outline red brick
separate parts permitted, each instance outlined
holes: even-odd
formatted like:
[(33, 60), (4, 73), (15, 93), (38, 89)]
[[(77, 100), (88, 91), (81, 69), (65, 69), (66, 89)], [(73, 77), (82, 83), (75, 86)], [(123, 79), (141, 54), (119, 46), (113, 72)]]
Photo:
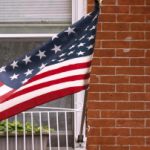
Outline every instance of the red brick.
[(116, 72), (116, 74), (125, 75), (144, 75), (144, 68), (142, 67), (117, 67)]
[(129, 81), (129, 77), (127, 76), (101, 76), (101, 83), (128, 83)]
[(99, 83), (100, 81), (98, 76), (96, 75), (91, 75), (90, 79), (90, 83)]
[(100, 86), (99, 84), (100, 91), (98, 92), (114, 92), (115, 90), (115, 85), (101, 84)]
[(149, 66), (150, 64), (150, 59), (148, 58), (132, 58), (131, 60), (131, 64), (130, 62), (131, 66)]
[(91, 91), (89, 92), (99, 92), (100, 90), (100, 88), (98, 84), (90, 84), (89, 90)]
[(117, 87), (116, 87), (118, 92), (144, 92), (144, 85), (136, 85), (138, 84), (134, 85), (129, 85), (131, 84), (127, 85), (117, 85)]
[(99, 93), (94, 93), (88, 92), (88, 100), (99, 100), (100, 98)]
[(149, 101), (150, 93), (131, 93), (130, 96), (130, 101)]
[(126, 145), (144, 145), (145, 141), (146, 140), (142, 137), (118, 137), (117, 140), (117, 144), (120, 144), (123, 145), (121, 144)]
[(99, 110), (96, 111), (90, 110), (88, 111), (87, 112), (87, 117), (90, 118), (99, 118), (100, 116)]
[(124, 14), (126, 15), (118, 15), (117, 17), (117, 21), (120, 22), (144, 22), (145, 20), (145, 16), (143, 15), (128, 15)]
[(144, 50), (140, 50), (132, 49), (133, 50), (129, 49), (130, 50), (126, 52), (126, 50), (124, 49), (117, 49), (116, 54), (117, 56), (122, 57), (144, 57)]
[(101, 117), (104, 118), (129, 118), (129, 112), (125, 111), (111, 111), (105, 110), (107, 111), (101, 111)]
[(140, 102), (118, 102), (117, 105), (117, 110), (144, 110), (144, 103)]
[(150, 15), (145, 15), (146, 19), (145, 17), (145, 22), (149, 23), (150, 19)]
[(131, 145), (130, 150), (150, 150), (150, 146), (132, 146)]
[(129, 7), (127, 6), (110, 6), (112, 7), (108, 6), (103, 6), (101, 9), (102, 14), (105, 13), (129, 13)]
[(107, 101), (105, 100), (112, 101), (117, 101), (128, 100), (128, 93), (102, 93), (101, 95), (101, 99)]
[(150, 14), (150, 6), (131, 6), (131, 13), (134, 14)]
[(150, 76), (134, 76), (130, 77), (130, 82), (133, 83), (150, 83)]
[(102, 47), (105, 48), (129, 48), (129, 42), (123, 41), (102, 41)]
[(100, 120), (96, 119), (88, 119), (88, 125), (90, 125), (92, 127), (114, 127), (115, 125), (115, 120), (113, 119), (98, 119)]
[(112, 5), (116, 4), (116, 0), (106, 0), (108, 1), (104, 1), (103, 0), (102, 5)]
[(146, 122), (146, 127), (150, 127), (150, 119), (147, 119)]
[(118, 119), (117, 121), (117, 125), (115, 126), (120, 127), (144, 127), (144, 120), (128, 119)]
[(116, 15), (114, 14), (101, 14), (99, 18), (99, 21), (102, 22), (116, 22)]
[(146, 140), (146, 144), (149, 145), (150, 145), (150, 137), (147, 137)]
[[(149, 102), (145, 102), (145, 108), (146, 106), (145, 110), (146, 108), (149, 112), (150, 108), (150, 102), (148, 101)], [(149, 92), (149, 94), (150, 94), (150, 93)]]
[(100, 129), (98, 128), (90, 128), (89, 133), (88, 131), (88, 136), (100, 136)]
[(150, 111), (134, 111), (132, 112), (131, 113), (131, 118), (150, 118)]
[(149, 31), (150, 29), (150, 24), (146, 23), (132, 23), (131, 26), (131, 31)]
[(99, 150), (99, 145), (87, 145), (87, 149), (90, 150)]
[(146, 0), (146, 5), (150, 5), (150, 1), (148, 0)]
[(102, 66), (128, 66), (129, 64), (129, 59), (125, 58), (102, 58), (101, 61)]
[(104, 136), (129, 136), (130, 132), (129, 128), (102, 128), (101, 135)]
[(150, 39), (150, 32), (146, 32), (145, 35), (146, 33), (146, 39)]
[(145, 48), (143, 49), (147, 48), (146, 49), (150, 48), (150, 42), (148, 41), (132, 41), (131, 44), (131, 48), (143, 48), (141, 49)]
[(115, 73), (115, 68), (113, 67), (92, 67), (92, 74), (103, 75), (114, 75)]
[(93, 58), (92, 63), (93, 66), (99, 66), (100, 64), (100, 58)]
[(93, 110), (97, 109), (102, 110), (109, 109), (107, 110), (111, 109), (115, 109), (115, 103), (111, 102), (88, 102), (88, 107), (87, 105), (88, 109), (92, 110), (93, 108)]
[(150, 75), (150, 67), (145, 67), (145, 73), (146, 75)]
[(150, 50), (146, 50), (145, 56), (148, 57), (150, 57)]
[(129, 31), (129, 24), (127, 23), (103, 23), (102, 26), (102, 30), (105, 31)]
[(128, 40), (128, 38), (132, 40), (135, 40), (144, 39), (144, 32), (118, 32), (117, 35), (117, 39), (119, 39), (120, 41), (120, 39), (124, 40)]
[(108, 39), (115, 39), (115, 32), (97, 32), (96, 37), (99, 39), (103, 39), (101, 40), (105, 39), (103, 40)]
[(118, 0), (118, 4), (121, 5), (144, 5), (144, 0)]
[(115, 50), (113, 49), (99, 49), (101, 50), (96, 50), (94, 54), (94, 56), (101, 58), (102, 57), (111, 57), (115, 56)]
[(150, 85), (146, 85), (146, 92), (150, 92)]
[(138, 128), (134, 129), (135, 128), (131, 129), (131, 136), (149, 136), (150, 134), (150, 129), (145, 129), (147, 128), (143, 129), (145, 128)]
[(100, 150), (129, 150), (129, 147), (127, 146), (121, 145), (117, 145), (119, 146), (102, 146)]
[(88, 144), (92, 144), (93, 145), (97, 144), (106, 145), (111, 145), (115, 144), (115, 139), (112, 137), (88, 137)]

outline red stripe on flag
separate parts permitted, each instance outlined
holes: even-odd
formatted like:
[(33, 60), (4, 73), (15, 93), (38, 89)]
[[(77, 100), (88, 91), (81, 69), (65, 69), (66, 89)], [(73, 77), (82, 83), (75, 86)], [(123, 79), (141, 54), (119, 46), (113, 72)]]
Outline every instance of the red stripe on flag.
[(16, 90), (12, 90), (12, 91), (6, 93), (8, 94), (4, 94), (3, 96), (0, 96), (0, 104), (6, 101), (6, 99), (10, 97)]
[(8, 98), (3, 100), (3, 102), (8, 101), (12, 99), (21, 95), (23, 95), (30, 92), (40, 89), (45, 88), (43, 87), (47, 87), (61, 83), (66, 82), (78, 80), (84, 79), (82, 80), (87, 79), (90, 77), (90, 74), (85, 74), (87, 75), (79, 75), (68, 77), (63, 78), (51, 81), (44, 83), (38, 84), (27, 88), (17, 92), (13, 94), (9, 97)]
[[(36, 106), (41, 105), (44, 103), (46, 103), (59, 98), (76, 93), (87, 88), (89, 86), (81, 86), (79, 87), (73, 87), (60, 90), (48, 93), (35, 98), (31, 99), (27, 101), (14, 106), (14, 107), (8, 109), (2, 112), (0, 112), (0, 121), (4, 120), (5, 119), (15, 115), (19, 113), (28, 109), (30, 109)], [(41, 100), (42, 98), (42, 102)]]
[(72, 70), (80, 69), (85, 68), (89, 68), (91, 64), (91, 60), (90, 62), (82, 63), (75, 64), (67, 66), (66, 66), (56, 69), (45, 72), (38, 75), (37, 75), (29, 80), (26, 84), (27, 84), (40, 79), (44, 77), (50, 76), (56, 74), (63, 72), (69, 71)]
[(0, 83), (0, 87), (4, 85), (1, 81)]

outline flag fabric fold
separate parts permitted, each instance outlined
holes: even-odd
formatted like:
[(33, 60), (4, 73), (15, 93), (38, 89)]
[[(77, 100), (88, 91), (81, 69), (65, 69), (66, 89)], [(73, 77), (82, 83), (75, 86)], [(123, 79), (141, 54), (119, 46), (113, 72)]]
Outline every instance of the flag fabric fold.
[(50, 38), (48, 42), (28, 53), (24, 56), (0, 68), (0, 121), (10, 117), (24, 111), (34, 107), (56, 99), (78, 92), (87, 88), (89, 80), (90, 74), (90, 69), (92, 58), (95, 41), (96, 32), (96, 28), (98, 20), (99, 12), (99, 4), (98, 0), (95, 0), (95, 9), (90, 13), (83, 17), (78, 21), (74, 24), (62, 32)]

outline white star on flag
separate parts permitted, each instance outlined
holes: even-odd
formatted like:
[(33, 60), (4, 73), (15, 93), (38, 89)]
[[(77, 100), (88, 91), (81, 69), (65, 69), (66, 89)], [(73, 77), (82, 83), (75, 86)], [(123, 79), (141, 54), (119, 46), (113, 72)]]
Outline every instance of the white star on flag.
[(31, 69), (28, 69), (27, 72), (24, 73), (26, 76), (31, 75), (33, 71), (33, 69), (29, 70)]
[(53, 41), (55, 39), (58, 38), (58, 35), (53, 35), (52, 38)]
[(85, 45), (85, 43), (81, 43), (77, 46), (80, 47), (81, 47)]
[(11, 65), (13, 69), (17, 68), (18, 67), (17, 63), (19, 63), (17, 61), (13, 61), (13, 63)]
[(31, 58), (31, 56), (24, 56), (26, 57), (22, 60), (26, 63), (24, 64), (27, 64), (32, 61), (30, 60)]
[(22, 80), (22, 84), (26, 84), (24, 83), (28, 82), (29, 79), (25, 79), (23, 82)]
[(84, 55), (84, 52), (80, 51), (78, 54), (79, 55), (77, 56)]
[(55, 54), (60, 51), (61, 51), (60, 47), (61, 49), (61, 46), (54, 45), (54, 48), (51, 50), (55, 51)]
[(92, 31), (90, 30), (95, 30), (96, 28), (96, 26), (94, 26), (89, 30)]
[(45, 57), (46, 57), (45, 52), (46, 51), (40, 51), (39, 49), (39, 53), (35, 56), (37, 56), (41, 59)]
[(5, 72), (6, 72), (6, 66), (4, 66), (0, 68), (0, 73)]
[(43, 64), (38, 68), (41, 70), (46, 67), (47, 64)]
[(90, 49), (93, 48), (93, 45), (91, 45), (86, 48)]
[(69, 26), (68, 30), (64, 31), (68, 33), (69, 36), (71, 33), (75, 33), (74, 29), (76, 28), (70, 28)]
[(9, 78), (12, 80), (18, 79), (19, 74), (15, 74)]
[(94, 39), (94, 36), (92, 35), (87, 39), (91, 40)]

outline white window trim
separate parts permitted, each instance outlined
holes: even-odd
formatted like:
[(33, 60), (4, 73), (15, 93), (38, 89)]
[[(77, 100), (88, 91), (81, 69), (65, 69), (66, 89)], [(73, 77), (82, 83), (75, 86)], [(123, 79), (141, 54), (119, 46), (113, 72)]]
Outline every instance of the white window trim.
[[(72, 23), (76, 22), (78, 20), (84, 15), (86, 14), (87, 10), (87, 0), (72, 0)], [(80, 150), (81, 146), (80, 144), (76, 142), (79, 134), (81, 125), (82, 111), (79, 111), (75, 113), (74, 120), (74, 128), (75, 144), (74, 142), (75, 146), (75, 150)], [(85, 91), (82, 91), (76, 94), (74, 94), (74, 109), (82, 110), (83, 108), (84, 99), (85, 95)], [(84, 143), (82, 143), (82, 150), (84, 149), (86, 150), (86, 139), (84, 135)], [(84, 124), (84, 133), (86, 128)]]

